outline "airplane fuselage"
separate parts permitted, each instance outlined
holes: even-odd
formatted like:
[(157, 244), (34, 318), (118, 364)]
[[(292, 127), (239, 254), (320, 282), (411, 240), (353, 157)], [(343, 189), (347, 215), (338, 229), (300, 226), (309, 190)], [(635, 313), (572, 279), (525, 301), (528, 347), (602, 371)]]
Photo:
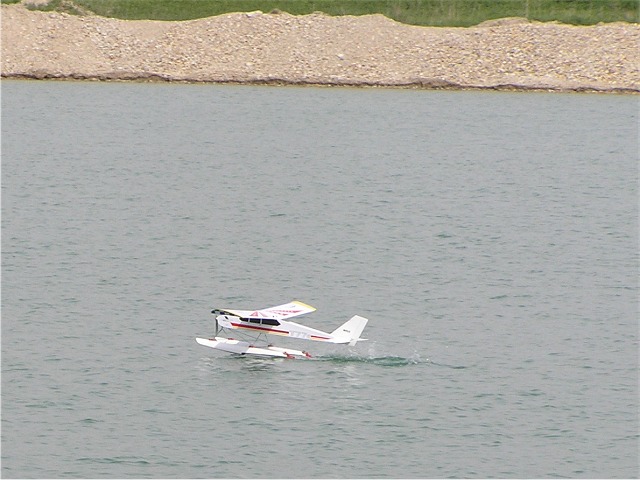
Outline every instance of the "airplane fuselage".
[(238, 329), (250, 331), (257, 333), (271, 334), (301, 339), (319, 341), (331, 342), (335, 339), (331, 334), (292, 322), (270, 318), (246, 317), (241, 317), (225, 314), (220, 314), (215, 318), (220, 327), (230, 329)]

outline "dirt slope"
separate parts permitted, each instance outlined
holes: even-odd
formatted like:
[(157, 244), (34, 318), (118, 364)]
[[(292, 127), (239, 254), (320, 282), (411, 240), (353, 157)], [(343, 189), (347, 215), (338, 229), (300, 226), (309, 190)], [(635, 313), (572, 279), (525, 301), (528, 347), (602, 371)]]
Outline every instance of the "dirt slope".
[(289, 14), (237, 13), (183, 22), (135, 21), (32, 11), (18, 4), (2, 6), (1, 73), (3, 77), (101, 79), (156, 79), (174, 81), (399, 86), (415, 86), (429, 88), (501, 88), (640, 92), (640, 24), (618, 23), (581, 27), (552, 23), (530, 23), (525, 20), (496, 21), (469, 28), (438, 28), (409, 26), (395, 22), (381, 15), (331, 17), (321, 14), (294, 16)]

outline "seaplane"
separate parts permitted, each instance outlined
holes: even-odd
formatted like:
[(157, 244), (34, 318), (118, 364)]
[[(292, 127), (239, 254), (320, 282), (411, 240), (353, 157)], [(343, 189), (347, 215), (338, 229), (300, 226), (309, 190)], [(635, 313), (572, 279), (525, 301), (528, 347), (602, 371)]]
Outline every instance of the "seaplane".
[[(216, 325), (216, 332), (214, 338), (195, 338), (198, 344), (233, 354), (271, 357), (298, 358), (311, 358), (310, 354), (306, 351), (274, 346), (266, 340), (268, 334), (281, 336), (304, 340), (341, 344), (355, 345), (359, 341), (367, 340), (359, 337), (368, 322), (367, 318), (355, 315), (342, 325), (329, 334), (325, 332), (290, 321), (289, 319), (315, 311), (314, 307), (298, 301), (293, 301), (283, 305), (257, 310), (215, 309), (210, 312), (215, 315)], [(217, 336), (223, 329), (239, 331), (254, 337), (251, 341), (228, 338)]]

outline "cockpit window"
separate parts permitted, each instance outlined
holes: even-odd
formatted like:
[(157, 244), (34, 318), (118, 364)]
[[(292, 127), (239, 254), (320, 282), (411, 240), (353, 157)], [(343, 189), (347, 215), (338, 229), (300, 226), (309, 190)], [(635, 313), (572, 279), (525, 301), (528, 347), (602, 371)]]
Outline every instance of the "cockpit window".
[(262, 324), (266, 325), (277, 326), (281, 324), (276, 320), (274, 319), (262, 319)]
[(275, 320), (276, 319), (256, 318), (252, 318), (248, 317), (250, 318), (241, 318), (240, 320), (243, 322), (251, 323), (256, 324), (260, 324), (272, 326), (276, 326), (280, 325), (279, 321)]

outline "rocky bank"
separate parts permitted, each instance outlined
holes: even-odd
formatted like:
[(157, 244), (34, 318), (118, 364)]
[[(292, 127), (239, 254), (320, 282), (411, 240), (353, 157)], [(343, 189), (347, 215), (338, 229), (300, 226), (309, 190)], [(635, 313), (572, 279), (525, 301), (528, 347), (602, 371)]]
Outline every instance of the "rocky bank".
[(126, 21), (90, 15), (82, 16), (28, 10), (24, 5), (2, 5), (1, 75), (6, 78), (47, 78), (121, 80), (154, 80), (228, 83), (336, 85), (441, 88), (539, 89), (565, 91), (640, 92), (640, 24), (618, 23), (582, 27), (553, 23), (537, 23), (519, 19), (503, 19), (468, 28), (417, 27), (398, 23), (381, 15), (331, 17), (320, 13), (300, 16), (283, 13), (235, 13), (189, 21)]

